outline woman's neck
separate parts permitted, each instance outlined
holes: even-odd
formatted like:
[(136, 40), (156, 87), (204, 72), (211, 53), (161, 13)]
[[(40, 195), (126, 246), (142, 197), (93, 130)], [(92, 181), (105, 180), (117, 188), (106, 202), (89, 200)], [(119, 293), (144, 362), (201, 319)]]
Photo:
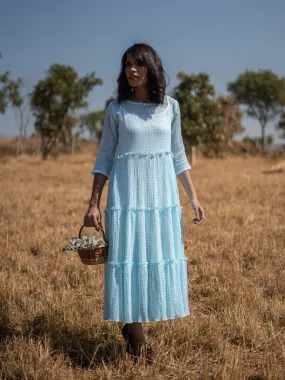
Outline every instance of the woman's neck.
[(135, 88), (134, 89), (133, 93), (130, 98), (135, 101), (142, 102), (149, 102), (150, 100), (148, 92), (148, 88), (144, 86), (139, 87)]

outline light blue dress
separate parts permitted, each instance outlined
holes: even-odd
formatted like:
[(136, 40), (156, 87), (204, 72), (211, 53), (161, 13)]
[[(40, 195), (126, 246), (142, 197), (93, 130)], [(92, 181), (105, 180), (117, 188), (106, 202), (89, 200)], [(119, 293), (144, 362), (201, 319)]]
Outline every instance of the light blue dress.
[(189, 315), (187, 276), (187, 260), (184, 253), (184, 236), (183, 219), (176, 176), (186, 170), (191, 170), (182, 140), (179, 102), (166, 94), (163, 105), (140, 103), (126, 100), (119, 104), (117, 100), (112, 101), (107, 107), (100, 145), (92, 173), (98, 172), (104, 174), (109, 181), (106, 207), (104, 210), (105, 232), (109, 247), (108, 260), (104, 267), (104, 320), (130, 323), (168, 320)]

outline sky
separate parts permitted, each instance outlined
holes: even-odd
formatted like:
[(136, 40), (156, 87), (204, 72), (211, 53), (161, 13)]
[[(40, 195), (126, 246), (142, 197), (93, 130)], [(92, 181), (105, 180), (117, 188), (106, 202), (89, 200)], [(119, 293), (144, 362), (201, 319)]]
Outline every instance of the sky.
[[(68, 64), (74, 67), (80, 75), (95, 71), (96, 75), (103, 80), (103, 84), (95, 88), (88, 98), (90, 111), (103, 108), (107, 98), (114, 95), (121, 58), (126, 49), (134, 43), (143, 42), (152, 45), (160, 56), (170, 81), (167, 91), (168, 94), (177, 83), (177, 74), (180, 70), (190, 74), (208, 72), (218, 95), (227, 95), (227, 83), (236, 79), (238, 75), (246, 70), (270, 69), (280, 76), (285, 76), (285, 25), (284, 21), (285, 7), (285, 0), (242, 0), (236, 1), (214, 0), (146, 0), (142, 1), (126, 0), (48, 0), (1, 0), (0, 27), (0, 73), (9, 70), (13, 77), (22, 77), (25, 82), (25, 92), (30, 91), (38, 80), (42, 79), (50, 65), (54, 63)], [(0, 135), (17, 135), (17, 125), (14, 113), (11, 109), (4, 115), (0, 115)], [(246, 134), (253, 136), (260, 136), (260, 128), (258, 122), (245, 117), (244, 124), (247, 129)], [(267, 127), (267, 133), (274, 133), (274, 125)], [(29, 133), (34, 130), (31, 122)]]

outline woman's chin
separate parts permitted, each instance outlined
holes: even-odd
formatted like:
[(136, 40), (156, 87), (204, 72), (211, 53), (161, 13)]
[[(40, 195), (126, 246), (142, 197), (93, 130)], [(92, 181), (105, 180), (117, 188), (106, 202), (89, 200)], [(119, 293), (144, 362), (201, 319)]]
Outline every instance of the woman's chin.
[(147, 83), (143, 83), (139, 82), (140, 83), (136, 82), (138, 83), (134, 82), (129, 82), (130, 87), (134, 88), (143, 87), (147, 85)]
[(133, 88), (139, 87), (141, 84), (136, 82), (129, 82), (129, 85)]

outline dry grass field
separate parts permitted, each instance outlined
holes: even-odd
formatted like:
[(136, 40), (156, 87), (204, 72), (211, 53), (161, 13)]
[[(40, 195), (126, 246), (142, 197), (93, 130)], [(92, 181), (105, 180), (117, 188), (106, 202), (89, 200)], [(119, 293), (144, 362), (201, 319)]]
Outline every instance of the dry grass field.
[[(103, 321), (103, 266), (83, 266), (76, 253), (62, 254), (61, 249), (70, 237), (77, 234), (89, 201), (92, 182), (91, 170), (94, 162), (92, 155), (74, 155), (46, 161), (30, 157), (11, 158), (0, 164), (0, 235), (1, 239), (0, 296), (0, 380), (75, 380), (92, 379), (137, 380), (142, 379), (181, 380), (214, 379), (285, 380), (285, 174), (280, 169), (271, 174), (262, 172), (281, 163), (263, 158), (231, 158), (224, 160), (199, 159), (191, 175), (207, 218), (204, 224), (197, 226), (190, 223), (194, 216), (185, 192), (178, 179), (184, 223), (185, 251), (188, 258), (190, 317), (169, 321), (143, 324), (148, 337), (158, 354), (157, 361), (153, 366), (134, 365), (124, 351), (125, 347), (120, 332), (120, 324)], [(101, 212), (105, 207), (108, 181), (101, 202)]]

